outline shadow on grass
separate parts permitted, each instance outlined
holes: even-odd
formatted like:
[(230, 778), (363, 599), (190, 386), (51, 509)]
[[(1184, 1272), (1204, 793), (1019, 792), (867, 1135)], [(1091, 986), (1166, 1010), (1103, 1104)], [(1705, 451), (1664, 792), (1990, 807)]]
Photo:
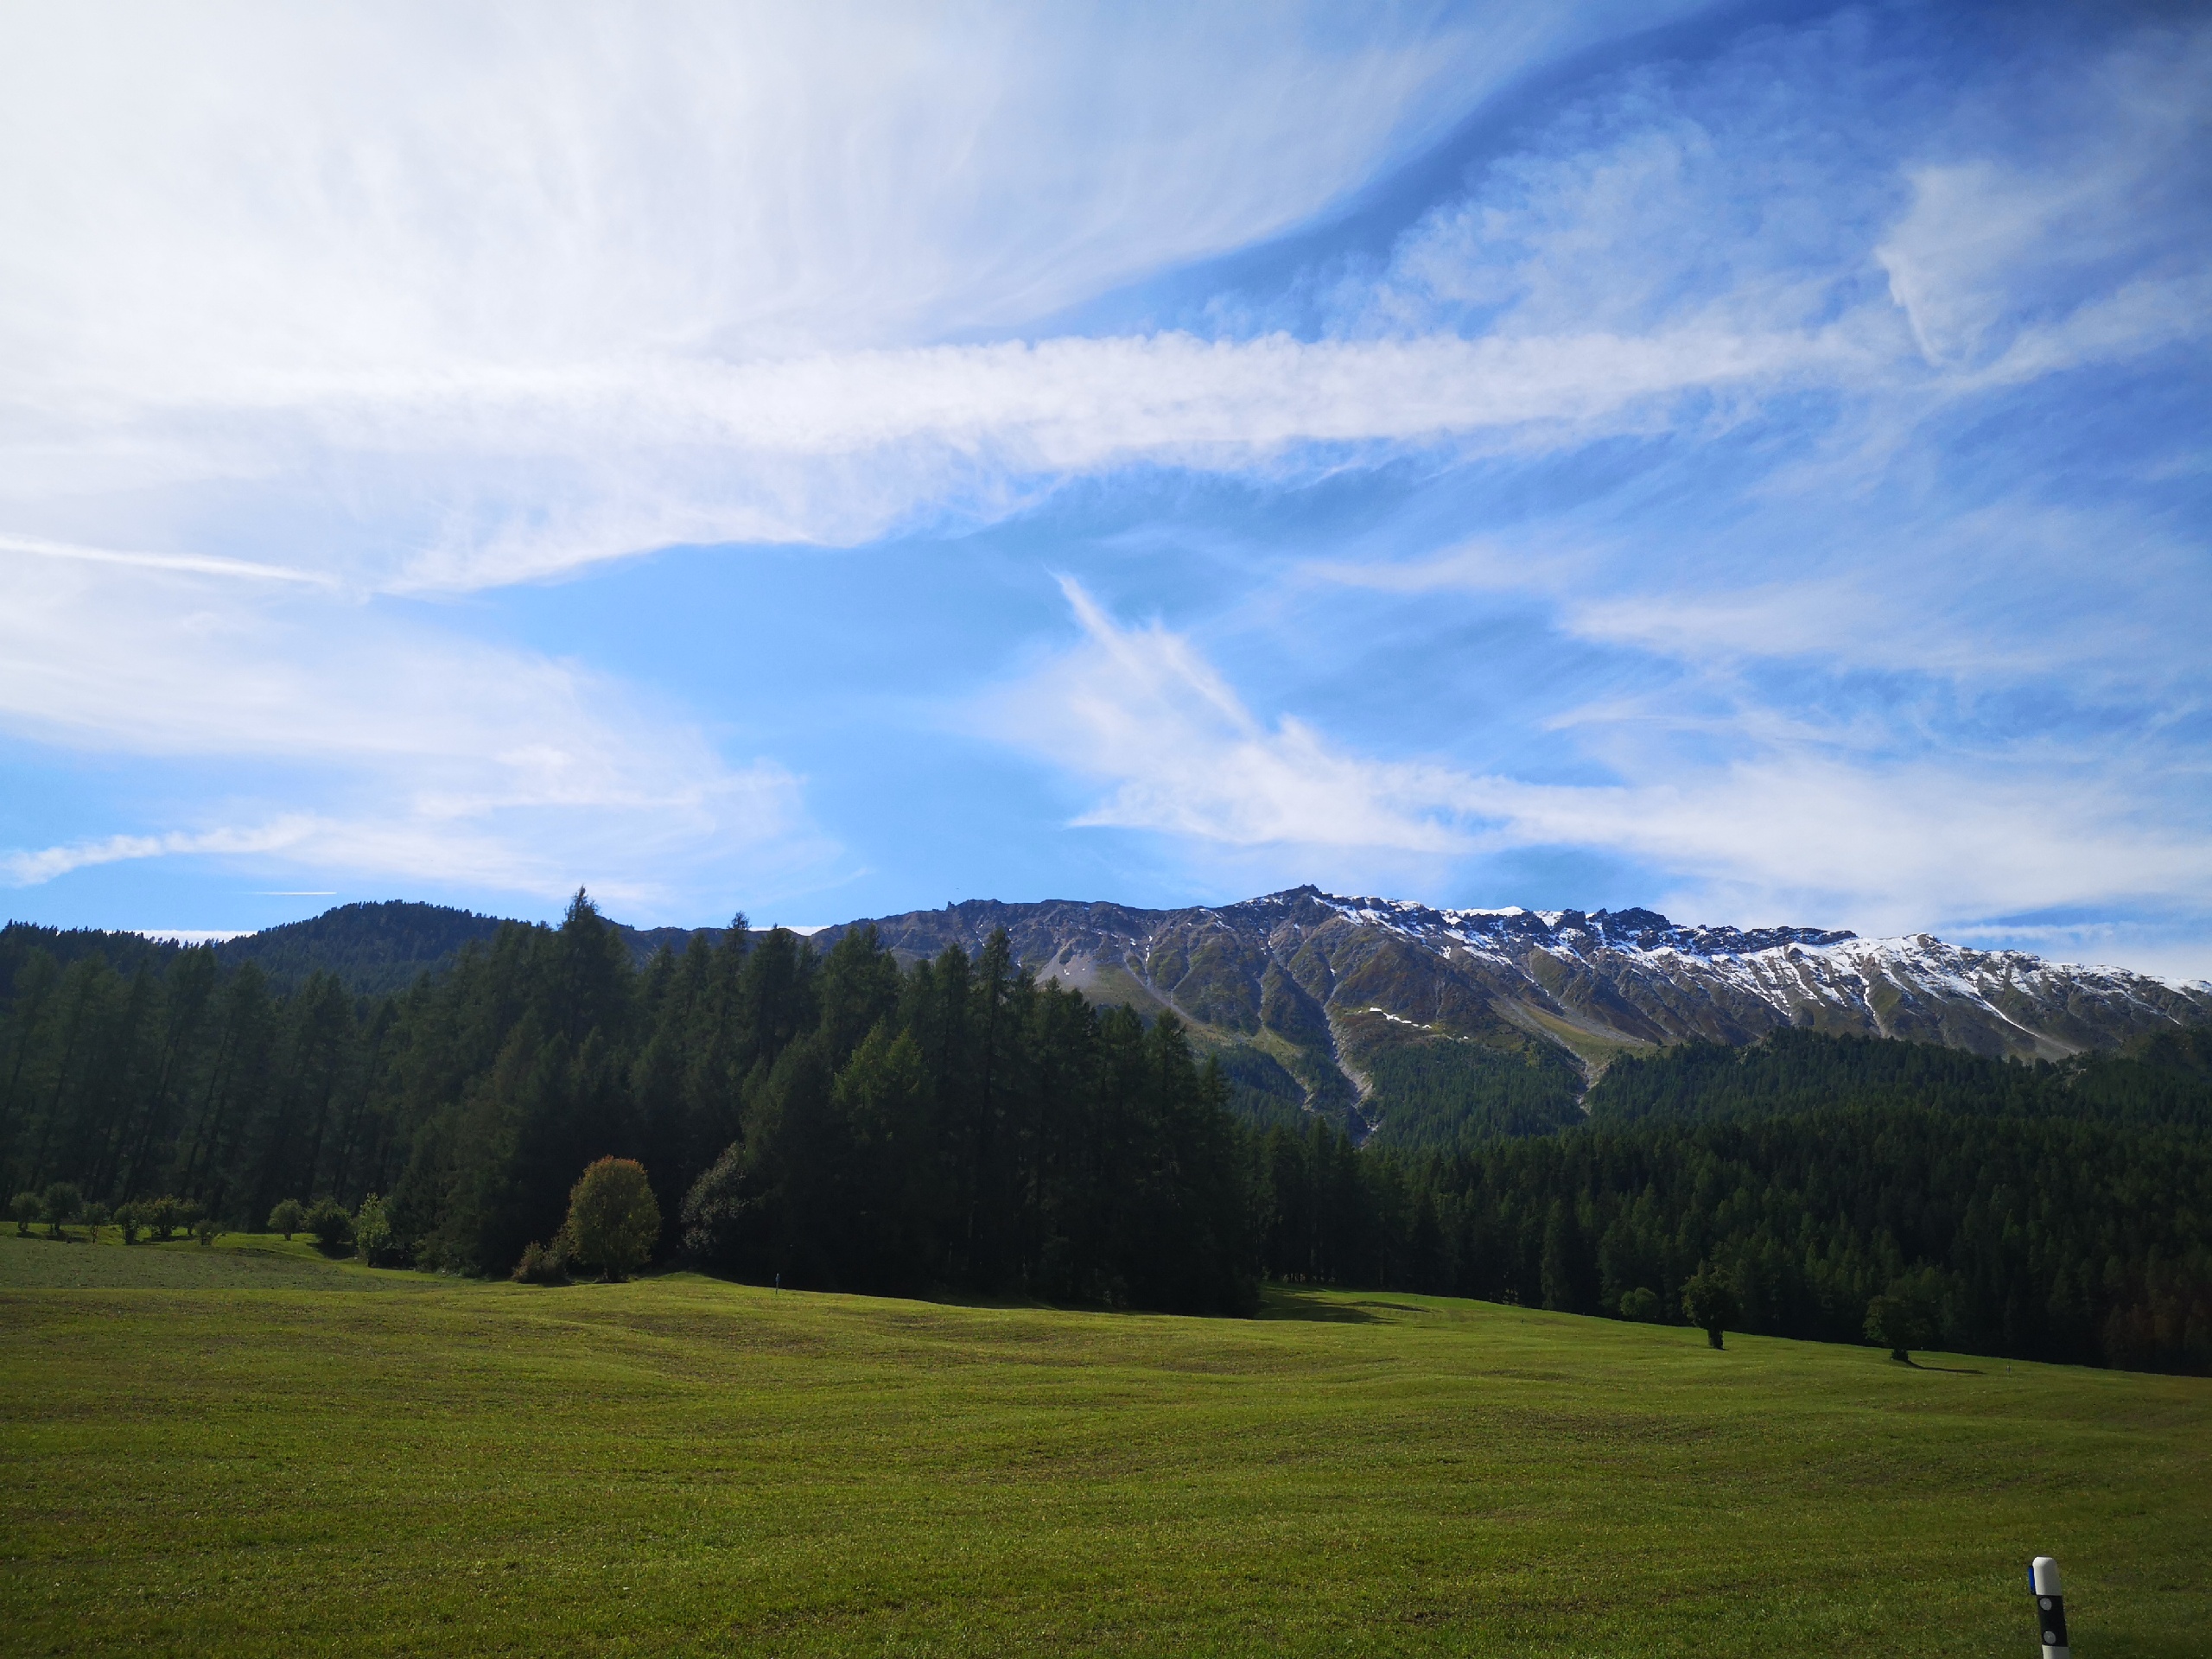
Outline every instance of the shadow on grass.
[(1272, 1284), (1264, 1288), (1259, 1318), (1335, 1323), (1379, 1323), (1378, 1312), (1419, 1313), (1426, 1311), (1414, 1304), (1370, 1298), (1353, 1301), (1298, 1287)]
[[(1168, 1318), (1208, 1319), (1246, 1317), (1241, 1313), (1182, 1311), (1141, 1306), (1116, 1306), (954, 1288), (939, 1285), (923, 1289), (873, 1290), (816, 1286), (774, 1286), (704, 1266), (692, 1264), (640, 1273), (639, 1279), (682, 1274), (713, 1282), (798, 1296), (823, 1294), (911, 1301), (935, 1306), (996, 1312), (1055, 1312), (1150, 1319)], [(1343, 1293), (1270, 1282), (1262, 1287), (1260, 1304), (1250, 1318), (1332, 1323), (1379, 1323), (1386, 1314), (1427, 1314), (1435, 1310), (1376, 1295), (1352, 1300)]]

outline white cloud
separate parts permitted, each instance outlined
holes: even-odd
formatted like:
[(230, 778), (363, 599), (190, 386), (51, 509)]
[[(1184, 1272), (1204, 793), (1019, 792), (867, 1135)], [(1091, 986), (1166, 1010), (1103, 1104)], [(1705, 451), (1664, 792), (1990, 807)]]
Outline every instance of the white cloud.
[(1310, 216), (1522, 70), (1625, 21), (1626, 12), (1527, 7), (1490, 10), (1478, 27), (1386, 14), (1346, 38), (1331, 15), (1158, 14), (1129, 52), (1121, 13), (919, 15), (668, 8), (644, 16), (550, 9), (143, 11), (123, 45), (63, 13), (43, 19), (0, 73), (0, 146), (44, 158), (0, 183), (0, 527), (22, 537), (300, 565), (371, 588), (470, 588), (534, 578), (677, 542), (861, 542), (934, 514), (996, 518), (1068, 477), (1135, 463), (1297, 474), (1446, 441), (1539, 451), (1681, 427), (1680, 393), (1710, 394), (1709, 423), (1813, 387), (1902, 400), (1901, 411), (2202, 332), (2202, 275), (2163, 266), (2035, 312), (1993, 347), (1961, 346), (2018, 310), (2018, 267), (2048, 266), (2079, 208), (2171, 169), (2202, 114), (2186, 73), (2212, 34), (2191, 35), (2147, 82), (2139, 48), (2117, 54), (2075, 113), (2098, 140), (2063, 165), (1929, 161), (1909, 210), (1832, 136), (1850, 88), (1803, 110), (1770, 92), (1827, 59), (1821, 29), (1757, 43), (1710, 71), (1735, 126), (1696, 119), (1683, 86), (1631, 76), (1410, 230), (1380, 277), (1350, 280), (1330, 339), (1046, 338), (1031, 343), (943, 344), (950, 335), (1012, 327), (1138, 274), (1243, 245)]
[(2075, 699), (2135, 701), (2200, 677), (2191, 643), (2212, 620), (2212, 594), (2199, 579), (2205, 549), (2186, 531), (2125, 502), (2069, 508), (2024, 492), (1984, 506), (1893, 501), (1861, 508), (1858, 521), (1799, 529), (1785, 559), (1766, 553), (1784, 534), (1779, 515), (1761, 514), (1717, 543), (1703, 569), (1686, 560), (1642, 574), (1617, 549), (1591, 562), (1602, 575), (1577, 587), (1552, 586), (1562, 627), (1580, 639), (1640, 646), (1711, 671), (1763, 660), (1810, 658), (1847, 668), (1946, 679), (1976, 694), (2061, 676)]
[[(327, 566), (376, 585), (401, 568), (439, 580), (501, 581), (684, 537), (852, 540), (949, 493), (964, 504), (1008, 488), (971, 470), (1053, 456), (1044, 429), (1095, 412), (1178, 345), (1066, 356), (906, 353), (952, 336), (1018, 327), (1135, 276), (1247, 245), (1312, 217), (1533, 65), (1652, 15), (1605, 0), (1584, 7), (1503, 4), (1467, 20), (1416, 8), (1268, 10), (662, 5), (641, 12), (569, 4), (112, 7), (23, 17), (1, 67), (0, 251), (0, 527), (50, 540), (207, 554), (209, 535), (255, 541), (276, 497)], [(1207, 441), (1153, 410), (1092, 450)]]
[[(1932, 365), (2022, 377), (2202, 332), (2206, 288), (2189, 219), (2202, 213), (2208, 84), (2212, 84), (2212, 29), (2147, 31), (2059, 79), (2007, 88), (2009, 100), (2040, 105), (2039, 119), (2068, 142), (2018, 159), (1981, 154), (1928, 162), (1909, 169), (1911, 204), (1874, 251), (1922, 353)], [(2012, 114), (1968, 106), (1971, 124), (1952, 146), (1985, 141), (1987, 129)]]
[(1301, 582), (1386, 594), (1458, 597), (1478, 604), (1506, 594), (1536, 599), (1561, 633), (1582, 643), (1633, 650), (1679, 665), (1700, 688), (1722, 687), (1738, 703), (1751, 696), (1745, 674), (1782, 663), (1828, 673), (1866, 672), (1948, 686), (1948, 695), (1977, 699), (2056, 680), (2075, 702), (2132, 708), (2151, 698), (2177, 708), (2195, 698), (2203, 671), (2195, 644), (2212, 621), (2202, 537), (2124, 498), (2076, 505), (2052, 503), (2031, 482), (1984, 505), (1967, 505), (1891, 475), (1880, 490), (1827, 480), (1794, 491), (1763, 486), (1722, 524), (1687, 533), (1672, 525), (1604, 521), (1587, 527), (1540, 522), (1510, 535), (1489, 534), (1414, 559), (1312, 559), (1299, 568)]
[(0, 868), (10, 885), (36, 886), (79, 869), (121, 861), (192, 854), (249, 855), (281, 851), (296, 845), (315, 828), (312, 820), (295, 816), (251, 832), (224, 829), (196, 833), (172, 832), (156, 836), (117, 835), (101, 840), (0, 855)]
[[(1944, 680), (1969, 703), (2044, 680), (2048, 697), (2085, 702), (2183, 702), (2202, 681), (2196, 642), (2212, 615), (2200, 520), (2111, 475), (2190, 469), (2174, 449), (2111, 454), (2086, 410), (2056, 400), (2033, 417), (1993, 407), (2028, 382), (2095, 365), (2172, 373), (2176, 347), (2212, 330), (2212, 284), (2202, 259), (2212, 29), (2148, 29), (2041, 75), (2016, 65), (1929, 99), (1878, 163), (1864, 133), (1865, 67), (1834, 25), (1760, 36), (1710, 65), (1644, 71), (1604, 86), (1402, 236), (1381, 276), (1348, 282), (1335, 298), (1345, 328), (1388, 330), (1451, 317), (1491, 340), (1546, 339), (1567, 319), (1642, 341), (1674, 334), (1821, 342), (1786, 372), (1713, 381), (1711, 404), (1669, 404), (1666, 448), (1617, 507), (1598, 492), (1420, 556), (1311, 561), (1307, 577), (1377, 592), (1538, 595), (1573, 639), (1654, 653), (1748, 702), (1738, 670), (1775, 663)], [(2005, 457), (2079, 428), (2081, 438), (2050, 473)]]
[(1645, 765), (1618, 787), (1570, 787), (1490, 782), (1481, 792), (1513, 845), (1587, 848), (1624, 855), (1673, 874), (1668, 903), (1695, 902), (1720, 915), (1839, 914), (1865, 932), (1896, 933), (2048, 906), (2111, 904), (2158, 893), (2212, 909), (2212, 861), (2200, 839), (2163, 821), (2155, 779), (2123, 795), (2107, 773), (2097, 795), (2036, 767), (1959, 756), (1889, 763), (1780, 745), (1719, 766)]
[[(255, 856), (290, 867), (556, 895), (585, 880), (610, 897), (660, 908), (744, 860), (757, 874), (814, 865), (831, 850), (805, 819), (798, 780), (772, 761), (730, 766), (689, 719), (577, 664), (467, 641), (367, 604), (310, 593), (272, 599), (264, 584), (205, 573), (0, 553), (10, 602), (0, 609), (0, 729), (54, 747), (177, 760), (244, 776), (229, 806), (211, 801), (192, 810), (202, 822), (6, 854), (8, 879), (24, 885), (115, 860), (186, 855)], [(250, 798), (273, 791), (283, 806), (253, 808)]]
[(212, 556), (162, 554), (84, 546), (36, 538), (0, 535), (0, 553), (149, 569), (325, 587), (335, 586), (334, 579), (323, 574)]
[[(225, 411), (211, 420), (213, 448), (294, 445), (303, 482), (363, 512), (329, 554), (350, 582), (385, 588), (473, 588), (529, 579), (676, 542), (862, 542), (925, 511), (995, 517), (1055, 480), (1134, 462), (1234, 469), (1327, 467), (1341, 449), (1464, 442), (1478, 435), (1522, 448), (1554, 448), (1663, 423), (1667, 400), (1687, 391), (1853, 375), (1858, 348), (1826, 333), (1748, 334), (1694, 327), (1631, 338), (1591, 333), (1535, 338), (1208, 341), (1184, 334), (842, 353), (727, 366), (681, 360), (489, 372), (460, 366), (413, 383), (395, 376), (299, 389), (289, 411)], [(0, 459), (0, 504), (32, 515), (58, 510), (42, 493), (44, 457)], [(270, 487), (257, 482), (245, 493), (265, 512)], [(121, 479), (102, 512), (131, 499)], [(348, 560), (335, 549), (366, 541), (365, 555)], [(170, 496), (156, 492), (149, 510), (169, 511)], [(60, 505), (79, 512), (81, 490)]]
[(1064, 577), (1062, 587), (1085, 638), (1082, 645), (988, 702), (978, 714), (984, 729), (1046, 756), (1080, 776), (1105, 781), (1112, 791), (1074, 821), (1079, 825), (1147, 829), (1239, 846), (1278, 843), (1434, 854), (1464, 849), (1467, 837), (1452, 821), (1456, 779), (1423, 767), (1382, 766), (1343, 753), (1298, 719), (1261, 722), (1187, 639), (1159, 625), (1126, 629), (1109, 617), (1077, 583)]
[(1688, 390), (1835, 369), (1847, 349), (1819, 336), (1747, 336), (1689, 332), (1640, 339), (1588, 335), (1519, 340), (1300, 341), (1286, 337), (1215, 343), (1183, 334), (925, 349), (715, 370), (683, 369), (613, 382), (502, 388), (435, 411), (415, 406), (396, 428), (377, 410), (363, 410), (346, 445), (357, 453), (401, 442), (462, 452), (479, 432), (529, 445), (539, 468), (529, 518), (505, 518), (434, 543), (395, 581), (407, 586), (467, 587), (521, 579), (670, 541), (863, 541), (924, 508), (995, 515), (1046, 483), (1131, 462), (1305, 471), (1342, 446), (1436, 443), (1488, 432), (1520, 444), (1575, 443), (1657, 418), (1650, 405)]
[(1950, 942), (1991, 950), (2025, 950), (2050, 961), (2094, 965), (2120, 964), (2177, 982), (2212, 983), (2212, 952), (2203, 938), (2204, 918), (2199, 914), (2170, 914), (2067, 924), (2026, 924), (2002, 921), (1966, 924), (1946, 931)]
[(1084, 640), (995, 696), (981, 715), (985, 727), (1105, 791), (1074, 823), (1144, 830), (1234, 847), (1279, 846), (1334, 871), (1405, 866), (1407, 855), (1439, 865), (1519, 849), (1594, 851), (1663, 873), (1662, 904), (1687, 916), (1815, 921), (1890, 934), (2056, 906), (2113, 904), (2156, 893), (2198, 912), (2212, 912), (2212, 855), (2193, 826), (2172, 821), (2157, 769), (2057, 764), (2044, 745), (2010, 754), (1900, 760), (1840, 748), (1832, 737), (1770, 721), (1760, 743), (1735, 723), (1735, 755), (1700, 760), (1692, 747), (1656, 741), (1648, 721), (1591, 719), (1589, 752), (1607, 760), (1619, 781), (1603, 785), (1544, 784), (1361, 753), (1296, 718), (1256, 716), (1189, 639), (1160, 626), (1122, 626), (1071, 582), (1064, 583)]
[(1410, 9), (1373, 10), (1352, 29), (1328, 7), (1295, 5), (1255, 13), (1180, 8), (662, 5), (638, 13), (556, 2), (453, 9), (429, 4), (124, 6), (22, 18), (0, 79), (7, 148), (41, 164), (9, 170), (0, 213), (26, 234), (3, 254), (10, 330), (58, 384), (137, 397), (324, 373), (652, 355), (671, 347), (723, 356), (892, 344), (1033, 318), (1164, 265), (1242, 246), (1309, 216), (1392, 158), (1416, 151), (1477, 100), (1530, 65), (1630, 21), (1628, 7), (1503, 5), (1469, 22)]

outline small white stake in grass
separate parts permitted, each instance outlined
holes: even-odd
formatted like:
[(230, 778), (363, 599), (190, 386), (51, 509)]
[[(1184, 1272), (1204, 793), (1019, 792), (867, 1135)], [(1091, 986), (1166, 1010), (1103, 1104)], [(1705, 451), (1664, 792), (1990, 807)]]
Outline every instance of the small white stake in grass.
[(2038, 1556), (2031, 1562), (2031, 1580), (2036, 1600), (2042, 1643), (2043, 1659), (2070, 1659), (2070, 1655), (2058, 1564), (2053, 1557)]

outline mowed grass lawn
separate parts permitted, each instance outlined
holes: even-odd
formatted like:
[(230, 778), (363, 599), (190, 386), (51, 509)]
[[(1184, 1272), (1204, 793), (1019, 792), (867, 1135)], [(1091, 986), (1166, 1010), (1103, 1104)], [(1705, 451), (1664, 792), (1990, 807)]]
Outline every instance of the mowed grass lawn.
[(776, 1294), (688, 1276), (546, 1290), (370, 1271), (270, 1239), (124, 1248), (0, 1238), (0, 1641), (10, 1652), (236, 1655), (459, 1653), (2034, 1654), (2024, 1564), (2037, 1552), (2059, 1556), (2083, 1659), (2205, 1654), (2212, 1641), (2212, 1382), (1938, 1357), (1910, 1370), (1874, 1351), (1736, 1337), (1718, 1354), (1697, 1333), (1397, 1294), (1274, 1293), (1268, 1319), (1215, 1321)]

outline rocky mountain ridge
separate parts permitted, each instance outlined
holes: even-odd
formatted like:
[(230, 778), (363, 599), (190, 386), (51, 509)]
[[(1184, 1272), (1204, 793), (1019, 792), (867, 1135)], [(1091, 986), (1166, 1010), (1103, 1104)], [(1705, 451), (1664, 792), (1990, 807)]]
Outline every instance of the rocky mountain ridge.
[(1554, 1107), (1618, 1054), (1697, 1039), (1742, 1045), (1785, 1026), (1933, 1042), (1986, 1055), (2051, 1059), (2212, 1020), (2212, 983), (2177, 984), (2124, 969), (2054, 963), (2022, 952), (1973, 950), (1925, 935), (1873, 940), (1836, 930), (1682, 926), (1652, 911), (1446, 910), (1404, 900), (1334, 895), (1307, 886), (1225, 906), (1157, 911), (1102, 903), (976, 901), (824, 929), (815, 940), (824, 950), (849, 928), (873, 924), (885, 943), (909, 960), (957, 944), (972, 951), (1002, 925), (1025, 966), (1099, 998), (1176, 1011), (1224, 1056), (1242, 1088), (1309, 1109), (1344, 1112), (1363, 1131), (1378, 1125), (1412, 1076), (1456, 1100), (1539, 1090)]

